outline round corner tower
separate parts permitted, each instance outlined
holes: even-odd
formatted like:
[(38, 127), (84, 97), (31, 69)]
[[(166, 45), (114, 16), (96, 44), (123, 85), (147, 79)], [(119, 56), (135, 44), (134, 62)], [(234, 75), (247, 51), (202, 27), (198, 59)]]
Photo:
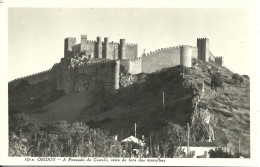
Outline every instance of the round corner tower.
[(126, 46), (125, 39), (120, 39), (120, 47), (119, 52), (120, 50), (119, 59), (123, 60), (124, 58), (125, 60), (126, 54)]
[(109, 56), (109, 39), (110, 38), (106, 37), (104, 38), (105, 52), (104, 58), (108, 58)]
[(112, 89), (117, 90), (119, 89), (119, 85), (120, 75), (120, 60), (115, 60), (115, 63), (114, 70), (115, 68), (114, 73), (114, 84)]
[(193, 49), (192, 51), (193, 48), (189, 46), (180, 46), (180, 65), (182, 65), (186, 67), (191, 67), (192, 65), (192, 53)]
[(101, 37), (97, 37), (97, 58), (102, 58), (102, 42)]

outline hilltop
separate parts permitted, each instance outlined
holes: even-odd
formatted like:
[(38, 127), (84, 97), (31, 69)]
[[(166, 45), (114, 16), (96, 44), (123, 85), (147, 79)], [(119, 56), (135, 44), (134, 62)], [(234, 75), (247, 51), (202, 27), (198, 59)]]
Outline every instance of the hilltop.
[[(94, 92), (85, 91), (83, 92), (73, 91), (69, 93), (57, 89), (57, 85), (55, 80), (47, 80), (34, 85), (24, 81), (16, 85), (9, 84), (9, 115), (11, 120), (15, 114), (22, 113), (26, 113), (28, 116), (41, 122), (50, 123), (65, 120), (72, 122), (78, 121), (87, 123), (90, 127), (103, 129), (113, 135), (119, 135), (119, 140), (134, 133), (134, 123), (137, 123), (137, 130), (139, 138), (142, 135), (148, 136), (148, 130), (160, 130), (164, 125), (165, 121), (172, 122), (186, 129), (186, 123), (190, 121), (193, 132), (194, 140), (204, 140), (208, 136), (214, 137), (216, 143), (224, 148), (228, 139), (228, 151), (237, 152), (238, 146), (238, 137), (240, 140), (242, 153), (248, 156), (250, 155), (250, 81), (247, 76), (243, 76), (243, 84), (238, 84), (232, 79), (233, 73), (224, 67), (217, 66), (216, 64), (195, 59), (193, 59), (191, 68), (186, 68), (182, 66), (171, 67), (149, 74), (134, 74), (120, 73), (120, 90), (115, 93), (111, 93), (98, 90)], [(223, 80), (223, 85), (216, 90), (211, 87), (211, 79), (213, 74), (218, 72)], [(165, 95), (164, 99), (165, 103), (163, 110), (162, 95), (163, 91)], [(202, 129), (196, 128), (200, 124)], [(197, 134), (205, 134), (201, 136)]]

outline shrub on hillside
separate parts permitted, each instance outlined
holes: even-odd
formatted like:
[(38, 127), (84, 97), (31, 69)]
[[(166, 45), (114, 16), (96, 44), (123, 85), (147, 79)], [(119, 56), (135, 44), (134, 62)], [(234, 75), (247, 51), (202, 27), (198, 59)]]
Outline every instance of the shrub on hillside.
[(222, 86), (223, 82), (222, 77), (221, 79), (220, 73), (216, 73), (212, 75), (211, 80), (211, 85), (213, 88), (217, 88)]
[[(216, 111), (214, 112), (219, 113), (226, 117), (233, 117), (234, 115), (230, 112), (229, 112), (224, 109), (218, 108), (214, 108), (213, 111)], [(230, 109), (230, 108), (229, 107), (229, 109)]]
[(244, 78), (238, 74), (236, 73), (235, 72), (232, 76), (232, 78), (234, 81), (236, 85), (240, 85), (244, 82)]
[(247, 75), (243, 75), (244, 78), (250, 79), (251, 78)]
[(212, 150), (212, 148), (209, 152), (210, 156), (210, 158), (235, 158), (232, 154), (225, 152), (221, 149)]

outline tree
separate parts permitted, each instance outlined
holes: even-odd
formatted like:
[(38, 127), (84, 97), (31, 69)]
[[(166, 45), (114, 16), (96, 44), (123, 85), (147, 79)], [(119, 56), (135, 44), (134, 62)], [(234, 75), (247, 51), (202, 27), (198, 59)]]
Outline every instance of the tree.
[[(15, 120), (20, 122), (24, 121), (26, 123), (19, 126), (12, 124), (14, 127), (10, 128), (9, 139), (9, 156), (24, 156), (45, 157), (49, 156), (56, 157), (66, 156), (85, 157), (89, 157), (93, 156), (100, 157), (122, 157), (122, 149), (121, 145), (106, 133), (99, 129), (95, 129), (89, 128), (85, 123), (78, 122), (71, 124), (66, 121), (60, 121), (54, 124), (48, 125), (44, 128), (45, 127), (34, 127), (35, 124), (32, 124), (26, 120), (27, 117), (21, 115)], [(51, 128), (48, 132), (42, 131)]]
[(240, 85), (244, 82), (244, 78), (238, 74), (236, 73), (235, 72), (232, 76), (232, 78), (234, 81), (236, 85)]
[(251, 78), (247, 75), (243, 75), (244, 78), (250, 79)]
[(220, 73), (216, 73), (212, 75), (211, 80), (211, 85), (214, 87), (212, 88), (217, 88), (222, 86), (223, 82), (222, 77), (221, 79)]
[(157, 132), (155, 141), (159, 141), (154, 145), (154, 149), (157, 149), (158, 153), (162, 156), (160, 157), (170, 157), (172, 158), (176, 156), (177, 150), (180, 145), (180, 143), (184, 137), (184, 132), (183, 128), (178, 125), (171, 122), (169, 122), (161, 131)]

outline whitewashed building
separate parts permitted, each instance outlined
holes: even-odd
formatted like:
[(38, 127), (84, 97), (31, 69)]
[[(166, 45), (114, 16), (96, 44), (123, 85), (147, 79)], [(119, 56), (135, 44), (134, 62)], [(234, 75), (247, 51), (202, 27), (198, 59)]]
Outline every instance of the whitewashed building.
[[(214, 142), (190, 142), (189, 145), (189, 150), (191, 157), (196, 158), (209, 158), (210, 154), (209, 156), (209, 152), (212, 148), (212, 150), (215, 150), (219, 148)], [(185, 142), (181, 144), (180, 149), (184, 151), (187, 156), (187, 142), (186, 144)]]

